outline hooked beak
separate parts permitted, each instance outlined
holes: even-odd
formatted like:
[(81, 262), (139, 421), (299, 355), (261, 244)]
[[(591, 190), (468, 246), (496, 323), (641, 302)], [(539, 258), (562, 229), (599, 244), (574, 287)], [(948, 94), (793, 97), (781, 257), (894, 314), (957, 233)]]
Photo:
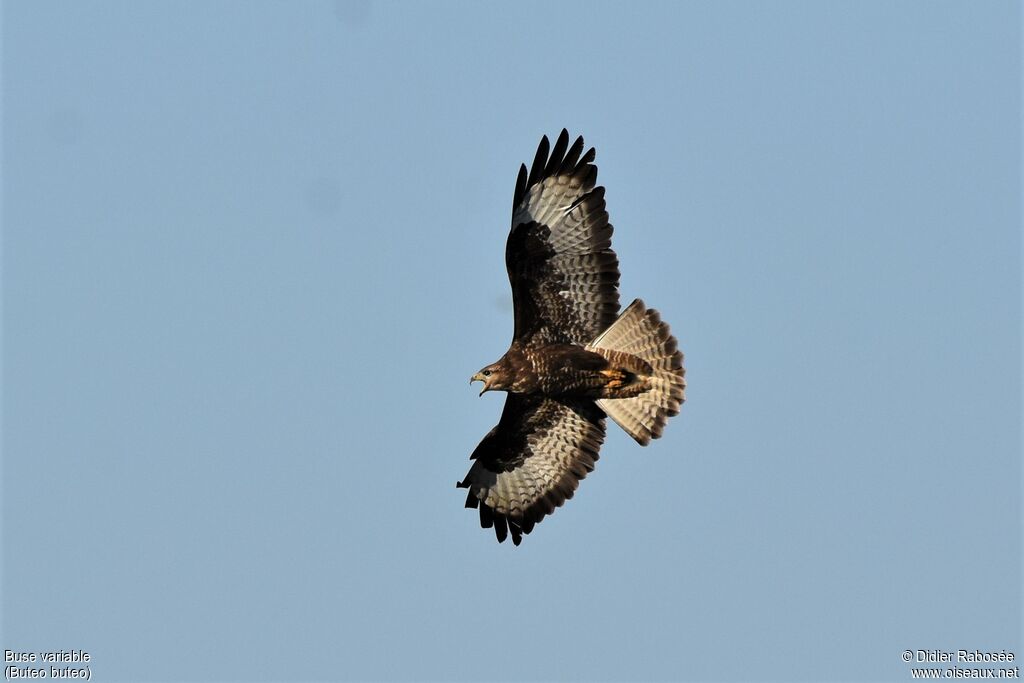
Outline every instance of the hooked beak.
[(470, 380), (470, 384), (476, 381), (479, 381), (483, 383), (483, 387), (479, 395), (480, 396), (488, 390), (488, 388), (486, 380), (480, 372), (479, 372), (472, 376)]

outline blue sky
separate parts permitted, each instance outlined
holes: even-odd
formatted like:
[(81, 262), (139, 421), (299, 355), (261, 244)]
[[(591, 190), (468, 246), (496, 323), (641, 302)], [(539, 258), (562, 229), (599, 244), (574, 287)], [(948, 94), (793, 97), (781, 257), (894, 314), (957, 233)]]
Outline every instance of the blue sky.
[[(1021, 14), (1017, 2), (554, 3), (4, 2), (3, 7), (2, 647), (16, 650), (87, 649), (95, 680), (908, 680), (903, 649), (1021, 650)], [(687, 357), (688, 401), (660, 440), (643, 450), (612, 424), (597, 468), (571, 501), (514, 549), (481, 530), (456, 487), (474, 446), (498, 419), (503, 398), (468, 388), (468, 376), (506, 350), (513, 324), (503, 256), (515, 174), (542, 136), (565, 127), (595, 146), (621, 264), (623, 301), (641, 296), (670, 322)]]

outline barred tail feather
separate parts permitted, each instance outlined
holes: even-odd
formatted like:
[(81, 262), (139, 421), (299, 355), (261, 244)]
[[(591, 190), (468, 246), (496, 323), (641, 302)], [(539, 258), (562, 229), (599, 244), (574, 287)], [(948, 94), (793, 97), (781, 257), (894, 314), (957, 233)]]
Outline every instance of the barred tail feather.
[(624, 351), (640, 357), (652, 366), (651, 389), (635, 397), (615, 399), (599, 399), (596, 404), (641, 445), (647, 445), (651, 439), (660, 437), (668, 417), (677, 415), (685, 397), (685, 384), (682, 352), (677, 349), (677, 342), (670, 332), (669, 326), (661, 321), (659, 313), (653, 309), (647, 309), (642, 301), (638, 299), (625, 309), (616, 321), (590, 344), (588, 348)]

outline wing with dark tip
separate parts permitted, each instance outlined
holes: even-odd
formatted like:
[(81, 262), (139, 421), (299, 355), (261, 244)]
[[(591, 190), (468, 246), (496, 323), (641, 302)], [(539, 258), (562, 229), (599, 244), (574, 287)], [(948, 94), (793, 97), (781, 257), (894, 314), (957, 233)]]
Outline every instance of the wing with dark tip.
[(604, 414), (592, 401), (576, 399), (562, 401), (535, 395), (508, 394), (501, 420), (481, 442), (470, 457), (475, 461), (465, 479), (457, 486), (469, 489), (466, 507), (479, 508), (481, 527), (494, 529), (499, 542), (503, 542), (510, 533), (515, 546), (540, 521), (573, 496), (579, 482), (594, 468), (604, 436)]
[(570, 148), (568, 132), (564, 129), (551, 150), (546, 136), (541, 140), (531, 168), (521, 167), (515, 188), (512, 224), (506, 247), (506, 264), (513, 293), (515, 320), (514, 341), (525, 344), (564, 343), (588, 343), (615, 321), (619, 306), (618, 286), (619, 274), (617, 257), (611, 247), (612, 226), (608, 222), (603, 187), (596, 187), (597, 172), (594, 148), (584, 152), (583, 138), (579, 136)]

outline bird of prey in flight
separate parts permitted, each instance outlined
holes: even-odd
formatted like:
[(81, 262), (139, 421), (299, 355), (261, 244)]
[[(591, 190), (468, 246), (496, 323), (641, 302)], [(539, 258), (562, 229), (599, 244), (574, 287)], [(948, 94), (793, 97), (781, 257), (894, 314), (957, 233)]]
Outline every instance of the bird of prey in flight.
[(684, 398), (683, 354), (658, 312), (637, 299), (620, 313), (618, 259), (611, 247), (612, 228), (606, 208), (604, 187), (596, 186), (595, 149), (586, 150), (581, 136), (570, 147), (568, 131), (563, 130), (552, 147), (544, 136), (529, 170), (522, 164), (515, 187), (511, 227), (506, 246), (506, 265), (513, 293), (514, 335), (508, 351), (497, 361), (481, 369), (470, 380), (483, 382), (483, 390), (508, 392), (501, 419), (471, 454), (472, 466), (459, 487), (468, 489), (466, 507), (478, 509), (482, 528), (493, 528), (500, 543), (510, 535), (516, 546), (543, 519), (573, 495), (580, 481), (594, 468), (604, 436), (606, 414), (642, 446), (661, 436), (668, 417), (677, 415)]

